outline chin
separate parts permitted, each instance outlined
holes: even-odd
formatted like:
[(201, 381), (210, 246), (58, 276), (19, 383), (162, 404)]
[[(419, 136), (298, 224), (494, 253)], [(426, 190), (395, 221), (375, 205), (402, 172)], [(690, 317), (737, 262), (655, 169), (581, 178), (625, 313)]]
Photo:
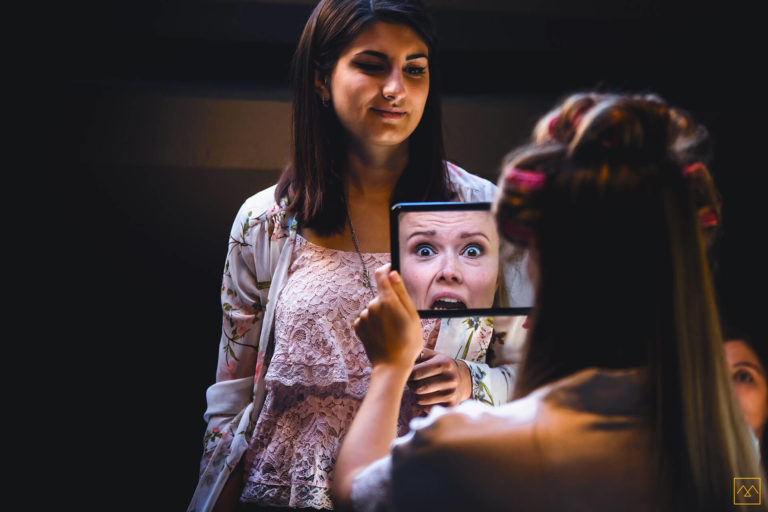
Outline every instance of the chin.
[(371, 137), (371, 144), (378, 146), (391, 147), (397, 147), (408, 141), (408, 136), (399, 136), (395, 137), (384, 136), (380, 137)]

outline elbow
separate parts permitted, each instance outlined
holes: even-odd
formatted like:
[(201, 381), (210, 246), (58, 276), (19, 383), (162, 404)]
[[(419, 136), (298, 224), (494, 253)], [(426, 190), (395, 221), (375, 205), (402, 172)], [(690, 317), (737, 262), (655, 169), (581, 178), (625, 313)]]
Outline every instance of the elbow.
[(365, 466), (355, 456), (347, 436), (342, 441), (337, 457), (336, 463), (333, 472), (330, 491), (335, 511), (351, 511), (354, 509), (352, 499), (352, 491), (355, 478)]
[(335, 511), (350, 512), (353, 510), (351, 495), (353, 476), (343, 472), (335, 471), (334, 478), (331, 487), (331, 495)]

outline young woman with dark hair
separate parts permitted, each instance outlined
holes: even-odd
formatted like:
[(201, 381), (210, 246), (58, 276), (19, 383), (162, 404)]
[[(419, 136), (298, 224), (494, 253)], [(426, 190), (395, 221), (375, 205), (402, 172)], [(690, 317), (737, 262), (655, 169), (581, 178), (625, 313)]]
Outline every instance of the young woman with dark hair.
[[(389, 211), (392, 204), (403, 201), (491, 201), (496, 186), (444, 161), (437, 75), (437, 47), (433, 28), (418, 0), (322, 0), (308, 19), (293, 59), (293, 89), (292, 158), (277, 185), (250, 197), (240, 209), (232, 230), (221, 292), (224, 317), (216, 381), (207, 391), (205, 450), (200, 480), (189, 509), (203, 511), (239, 502), (243, 506), (332, 509), (329, 489), (338, 446), (366, 391), (371, 366), (351, 324), (377, 290), (369, 271), (389, 261)], [(472, 396), (474, 389), (492, 389), (499, 403), (511, 397), (510, 379), (497, 375), (511, 370), (458, 360), (431, 351), (412, 378), (410, 400), (425, 408), (437, 403), (452, 405)], [(399, 425), (404, 432), (414, 407), (403, 407)], [(469, 371), (483, 365), (484, 371)]]
[(706, 168), (697, 162), (694, 149), (706, 135), (685, 113), (650, 95), (583, 94), (568, 98), (538, 123), (533, 142), (510, 154), (499, 182), (503, 189), (495, 208), (502, 237), (530, 248), (529, 270), (536, 292), (534, 314), (516, 390), (517, 400), (494, 409), (469, 400), (453, 410), (437, 408), (409, 434), (395, 441), (394, 416), (401, 386), (419, 349), (418, 318), (398, 276), (384, 267), (376, 271), (380, 292), (354, 324), (374, 365), (369, 390), (339, 452), (334, 492), (336, 502), (342, 509), (377, 510), (385, 504), (396, 510), (449, 509), (559, 511), (577, 510), (672, 511), (722, 511), (739, 509), (733, 478), (763, 477), (752, 439), (731, 390), (708, 268), (703, 222), (717, 213), (711, 204), (698, 203), (699, 191), (693, 190)]
[[(362, 164), (349, 159), (351, 153), (358, 153), (360, 149), (355, 147), (363, 141), (354, 136), (356, 121), (339, 111), (330, 85), (334, 72), (339, 73), (339, 58), (359, 34), (376, 22), (398, 26), (398, 31), (418, 38), (425, 51), (410, 55), (402, 72), (403, 86), (409, 81), (420, 85), (419, 90), (426, 98), (414, 103), (416, 110), (407, 112), (402, 123), (397, 117), (389, 117), (390, 125), (402, 124), (403, 131), (393, 139), (408, 158), (398, 163), (403, 168), (390, 172), (392, 195), (386, 199), (392, 203), (411, 201), (445, 201), (453, 199), (457, 193), (450, 183), (444, 152), (436, 35), (427, 15), (419, 1), (326, 1), (319, 3), (306, 25), (293, 60), (294, 105), (293, 112), (293, 159), (279, 180), (275, 195), (276, 199), (289, 198), (288, 211), (321, 235), (339, 234), (347, 228), (347, 192), (350, 167)], [(383, 76), (391, 72), (386, 57), (379, 52), (366, 50), (367, 54), (349, 63), (355, 68), (371, 75)], [(385, 110), (401, 111), (396, 95), (400, 93), (397, 83), (394, 89), (380, 92), (384, 98), (375, 102), (382, 116)], [(373, 140), (373, 144), (389, 144), (384, 140), (378, 142)]]

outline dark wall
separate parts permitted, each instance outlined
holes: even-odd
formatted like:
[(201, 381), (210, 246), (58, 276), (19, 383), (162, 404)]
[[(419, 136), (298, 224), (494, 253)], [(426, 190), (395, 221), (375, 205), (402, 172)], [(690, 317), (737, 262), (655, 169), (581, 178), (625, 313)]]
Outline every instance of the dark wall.
[[(263, 171), (94, 164), (80, 150), (99, 96), (116, 101), (141, 91), (173, 90), (185, 94), (223, 94), (234, 90), (285, 91), (289, 59), (310, 7), (299, 4), (236, 1), (228, 2), (106, 3), (60, 7), (55, 11), (21, 14), (14, 36), (26, 51), (12, 59), (11, 117), (15, 130), (11, 166), (23, 182), (14, 189), (25, 204), (17, 236), (26, 258), (16, 269), (21, 281), (32, 288), (35, 304), (49, 304), (47, 318), (32, 312), (32, 320), (54, 328), (66, 342), (48, 349), (54, 358), (65, 357), (71, 399), (60, 403), (62, 414), (79, 401), (86, 430), (96, 441), (95, 473), (106, 473), (105, 484), (88, 492), (128, 507), (148, 494), (154, 496), (151, 508), (184, 508), (195, 485), (203, 431), (204, 389), (213, 380), (220, 324), (218, 293), (229, 228), (237, 208), (247, 196), (273, 182), (277, 174)], [(718, 282), (721, 306), (728, 318), (765, 340), (764, 327), (757, 321), (763, 308), (764, 268), (757, 242), (765, 230), (762, 127), (756, 74), (764, 59), (751, 39), (750, 14), (702, 3), (670, 6), (661, 2), (621, 2), (608, 14), (595, 7), (557, 9), (557, 1), (538, 11), (530, 6), (479, 10), (450, 1), (451, 8), (436, 9), (436, 19), (444, 42), (442, 72), (446, 93), (456, 95), (503, 95), (553, 101), (568, 91), (597, 86), (623, 90), (651, 90), (688, 109), (710, 128), (714, 141), (714, 171), (725, 201), (725, 225)]]

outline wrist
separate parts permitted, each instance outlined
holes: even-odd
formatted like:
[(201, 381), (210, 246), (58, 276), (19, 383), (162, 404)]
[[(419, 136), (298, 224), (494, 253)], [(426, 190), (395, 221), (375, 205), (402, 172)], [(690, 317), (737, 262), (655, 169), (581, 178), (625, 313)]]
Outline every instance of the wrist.
[(401, 363), (389, 362), (378, 362), (372, 366), (371, 376), (371, 380), (388, 380), (386, 381), (402, 380), (405, 385), (405, 383), (410, 375), (413, 365), (409, 365)]
[(453, 359), (456, 364), (459, 378), (459, 396), (462, 401), (473, 397), (473, 385), (470, 371), (468, 365), (462, 359)]

